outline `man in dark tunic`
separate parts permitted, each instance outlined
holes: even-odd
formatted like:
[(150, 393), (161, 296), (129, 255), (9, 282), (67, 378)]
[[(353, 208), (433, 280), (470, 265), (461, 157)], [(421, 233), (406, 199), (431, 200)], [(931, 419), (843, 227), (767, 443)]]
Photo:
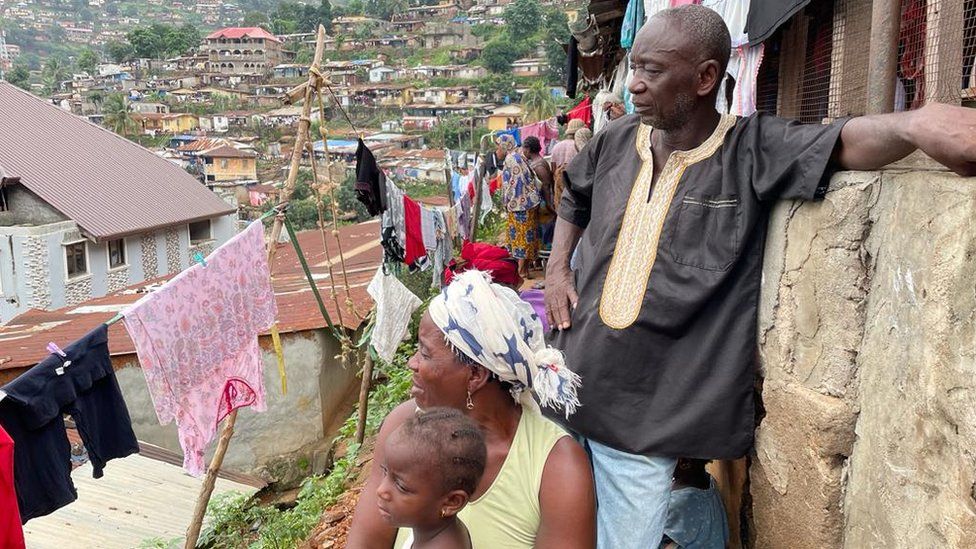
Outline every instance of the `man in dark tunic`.
[[(547, 276), (546, 307), (556, 344), (565, 351), (569, 366), (583, 377), (579, 410), (567, 420), (553, 416), (581, 437), (591, 453), (599, 502), (598, 531), (600, 549), (656, 548), (661, 538), (675, 458), (732, 459), (746, 455), (754, 441), (753, 391), (757, 314), (763, 250), (769, 210), (776, 199), (822, 199), (833, 171), (877, 169), (920, 149), (962, 175), (976, 174), (976, 111), (932, 104), (917, 111), (841, 120), (829, 125), (804, 125), (761, 114), (741, 118), (717, 113), (714, 106), (719, 82), (729, 56), (730, 36), (719, 14), (695, 4), (657, 13), (639, 32), (630, 57), (634, 74), (629, 86), (637, 113), (612, 121), (568, 166)], [(574, 247), (579, 257), (575, 273), (568, 265)]]

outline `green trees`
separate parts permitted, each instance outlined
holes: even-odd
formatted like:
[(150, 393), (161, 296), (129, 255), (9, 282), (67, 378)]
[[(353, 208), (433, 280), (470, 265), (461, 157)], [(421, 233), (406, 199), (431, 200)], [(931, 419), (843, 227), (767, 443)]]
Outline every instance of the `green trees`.
[[(195, 48), (201, 43), (201, 33), (193, 24), (186, 23), (178, 27), (159, 23), (154, 23), (148, 27), (138, 28), (127, 33), (126, 38), (132, 49), (132, 54), (136, 57), (154, 58), (158, 59), (177, 56)], [(114, 58), (114, 54), (110, 51), (110, 55)]]
[(6, 80), (10, 83), (25, 90), (30, 90), (29, 78), (30, 74), (27, 65), (23, 64), (15, 64), (12, 69), (5, 76)]
[(121, 94), (112, 94), (107, 97), (104, 102), (102, 111), (104, 115), (104, 125), (119, 135), (128, 136), (134, 133), (137, 125), (130, 111), (124, 96)]
[(511, 71), (511, 63), (519, 57), (520, 53), (519, 49), (512, 42), (508, 36), (502, 35), (489, 42), (482, 51), (480, 58), (486, 69), (494, 73), (507, 73)]
[(408, 2), (405, 0), (364, 0), (364, 14), (380, 19), (390, 20), (393, 14), (399, 13), (405, 11), (408, 7)]
[[(320, 24), (324, 26), (327, 32), (331, 32), (331, 24), (333, 16), (332, 6), (330, 0), (320, 0), (318, 6), (288, 1), (281, 2), (267, 18), (268, 22), (264, 25), (248, 25), (252, 26), (263, 26), (275, 33), (282, 34), (315, 32)], [(252, 15), (252, 21), (259, 21), (257, 15)]]
[(543, 42), (548, 64), (547, 75), (548, 83), (557, 84), (565, 82), (567, 57), (563, 45), (569, 43), (570, 33), (568, 26), (568, 19), (565, 13), (556, 7), (546, 9), (544, 20)]
[(70, 78), (69, 66), (65, 58), (59, 55), (55, 55), (47, 59), (42, 70), (42, 80), (46, 95), (60, 91), (62, 82)]
[(81, 52), (75, 62), (75, 66), (80, 70), (90, 74), (94, 73), (99, 60), (98, 56), (94, 50), (89, 47)]
[(527, 39), (537, 32), (538, 25), (543, 16), (543, 11), (541, 6), (537, 0), (516, 0), (510, 4), (506, 8), (503, 16), (506, 23), (507, 32), (511, 39), (517, 42)]
[(524, 94), (522, 98), (521, 103), (526, 116), (526, 122), (535, 122), (547, 119), (556, 113), (556, 106), (555, 101), (549, 88), (541, 81), (536, 81)]
[(476, 88), (479, 94), (483, 96), (489, 97), (491, 101), (499, 102), (505, 97), (511, 97), (515, 95), (515, 82), (511, 76), (496, 74), (492, 74), (478, 80), (476, 84)]
[(105, 47), (105, 52), (112, 61), (116, 63), (122, 63), (132, 59), (135, 57), (135, 50), (131, 43), (119, 41), (109, 41)]

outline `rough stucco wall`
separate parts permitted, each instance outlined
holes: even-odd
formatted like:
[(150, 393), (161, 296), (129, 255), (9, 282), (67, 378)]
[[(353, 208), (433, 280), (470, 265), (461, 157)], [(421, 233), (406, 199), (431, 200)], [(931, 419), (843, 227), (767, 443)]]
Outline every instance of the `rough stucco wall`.
[[(351, 411), (349, 396), (358, 386), (355, 369), (344, 370), (333, 358), (337, 344), (332, 337), (321, 331), (282, 335), (288, 387), (287, 395), (282, 395), (276, 359), (272, 348), (262, 341), (267, 411), (259, 412), (246, 408), (241, 409), (223, 465), (226, 470), (260, 476), (270, 482), (288, 482), (323, 470), (334, 433), (323, 430), (324, 420), (340, 414), (345, 419)], [(134, 430), (139, 440), (182, 454), (175, 424), (159, 425), (142, 371), (132, 356), (132, 363), (117, 370), (117, 377), (131, 417)], [(206, 457), (208, 464), (216, 445), (216, 434)], [(320, 382), (327, 378), (330, 391), (324, 394)]]
[(975, 547), (976, 509), (972, 485), (976, 479), (976, 367), (974, 363), (974, 251), (976, 247), (976, 188), (944, 172), (860, 172), (837, 174), (823, 203), (779, 204), (772, 215), (766, 249), (759, 329), (765, 415), (757, 431), (757, 443), (751, 471), (755, 547)]

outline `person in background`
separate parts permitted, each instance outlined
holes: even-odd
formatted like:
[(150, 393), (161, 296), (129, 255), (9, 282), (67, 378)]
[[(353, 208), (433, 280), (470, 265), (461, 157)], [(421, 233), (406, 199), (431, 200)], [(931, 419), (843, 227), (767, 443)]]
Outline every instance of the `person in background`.
[(512, 256), (518, 260), (519, 274), (522, 278), (531, 278), (530, 266), (538, 257), (540, 241), (539, 228), (539, 210), (542, 203), (542, 196), (538, 178), (515, 143), (514, 137), (502, 134), (498, 139), (498, 153), (505, 155), (502, 174), (502, 190), (503, 204), (507, 213), (508, 229), (507, 246)]
[(559, 141), (553, 148), (551, 154), (551, 158), (552, 166), (554, 170), (567, 165), (575, 156), (578, 150), (574, 138), (577, 131), (586, 127), (580, 119), (571, 119), (567, 124), (564, 139)]
[(483, 243), (474, 243), (465, 241), (462, 247), (460, 260), (452, 259), (445, 269), (443, 276), (443, 282), (445, 286), (449, 284), (457, 274), (473, 269), (488, 273), (491, 277), (493, 282), (507, 287), (519, 293), (519, 297), (531, 305), (542, 324), (544, 333), (551, 329), (546, 316), (543, 288), (534, 288), (520, 291), (523, 280), (517, 273), (517, 263), (504, 248)]
[(622, 101), (617, 101), (612, 100), (608, 101), (605, 101), (602, 107), (609, 121), (615, 120), (625, 115), (626, 114), (625, 107)]
[(724, 549), (729, 539), (728, 523), (723, 503), (714, 480), (706, 471), (707, 460), (684, 458), (678, 458), (673, 477), (667, 517), (664, 529), (664, 537), (661, 542), (660, 549)]
[[(554, 200), (553, 172), (549, 164), (542, 155), (542, 149), (540, 141), (535, 137), (530, 136), (523, 141), (523, 153), (532, 170), (540, 188), (543, 201), (540, 207), (539, 218), (539, 233), (541, 238), (540, 247), (546, 250), (551, 249), (552, 237), (555, 223), (557, 206)], [(544, 282), (538, 282), (535, 287), (540, 288), (544, 287)]]
[(451, 408), (432, 408), (412, 416), (386, 439), (384, 447), (384, 460), (380, 465), (382, 479), (376, 491), (377, 505), (381, 516), (394, 526), (412, 528), (411, 537), (406, 543), (413, 549), (471, 549), (472, 545), (468, 529), (457, 515), (468, 503), (482, 476), (487, 458), (484, 437), (477, 425), (458, 410)]

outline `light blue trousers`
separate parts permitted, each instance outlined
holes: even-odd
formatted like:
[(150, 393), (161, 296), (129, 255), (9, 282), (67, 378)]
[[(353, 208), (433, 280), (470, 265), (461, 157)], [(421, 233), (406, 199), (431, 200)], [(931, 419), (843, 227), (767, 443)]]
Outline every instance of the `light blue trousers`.
[(667, 518), (672, 481), (676, 460), (672, 458), (651, 457), (626, 453), (587, 439), (581, 439), (582, 443), (589, 454), (593, 468), (598, 507), (597, 511), (598, 549), (656, 549), (660, 546)]

